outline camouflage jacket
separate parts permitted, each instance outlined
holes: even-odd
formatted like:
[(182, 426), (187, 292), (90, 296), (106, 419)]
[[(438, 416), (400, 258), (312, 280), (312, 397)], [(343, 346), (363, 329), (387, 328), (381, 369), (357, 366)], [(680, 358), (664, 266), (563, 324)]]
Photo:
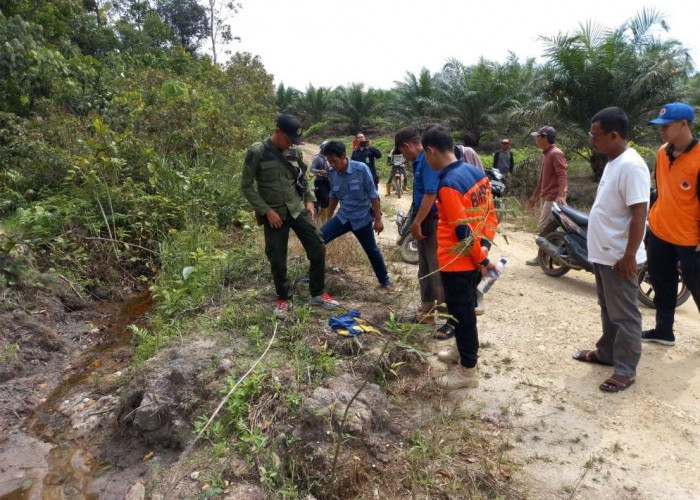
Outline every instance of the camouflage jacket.
[[(256, 143), (250, 146), (245, 157), (241, 181), (241, 189), (243, 194), (257, 214), (264, 216), (269, 209), (274, 209), (284, 220), (289, 213), (293, 218), (297, 218), (304, 210), (306, 202), (312, 202), (316, 200), (311, 183), (306, 182), (306, 188), (303, 200), (297, 192), (295, 182), (296, 180), (289, 168), (277, 159), (268, 149), (275, 147), (269, 138), (262, 142)], [(305, 178), (307, 171), (307, 166), (303, 161), (302, 151), (296, 145), (279, 153), (294, 166), (300, 168)]]

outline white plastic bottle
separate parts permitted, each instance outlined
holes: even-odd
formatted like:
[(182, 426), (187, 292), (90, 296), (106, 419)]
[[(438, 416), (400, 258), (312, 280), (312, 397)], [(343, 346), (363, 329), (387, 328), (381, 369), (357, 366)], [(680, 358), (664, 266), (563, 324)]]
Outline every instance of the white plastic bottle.
[(476, 289), (481, 293), (484, 294), (488, 292), (496, 281), (501, 275), (507, 262), (506, 258), (501, 258), (497, 264), (495, 270), (490, 270), (487, 277), (483, 278)]

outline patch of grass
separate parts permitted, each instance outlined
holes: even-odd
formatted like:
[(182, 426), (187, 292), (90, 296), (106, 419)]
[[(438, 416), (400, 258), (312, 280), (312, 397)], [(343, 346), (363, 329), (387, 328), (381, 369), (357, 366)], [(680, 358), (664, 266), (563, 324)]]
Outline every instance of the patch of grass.
[(15, 359), (16, 356), (19, 351), (20, 347), (19, 341), (14, 343), (8, 343), (4, 345), (0, 351), (0, 364), (8, 363)]
[(410, 436), (407, 447), (395, 461), (396, 468), (390, 467), (382, 473), (383, 491), (379, 491), (381, 497), (394, 498), (399, 490), (407, 498), (439, 498), (449, 500), (472, 498), (497, 498), (524, 499), (511, 480), (511, 475), (517, 466), (505, 454), (512, 446), (500, 438), (493, 438), (487, 425), (473, 419), (466, 420), (462, 417), (449, 417), (442, 415), (426, 427), (420, 428)]

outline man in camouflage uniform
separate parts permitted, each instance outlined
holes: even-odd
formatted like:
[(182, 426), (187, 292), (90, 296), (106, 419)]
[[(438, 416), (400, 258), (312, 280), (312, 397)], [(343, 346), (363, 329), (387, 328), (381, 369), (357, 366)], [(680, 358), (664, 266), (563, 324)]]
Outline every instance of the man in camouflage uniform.
[(315, 198), (312, 187), (305, 180), (307, 165), (303, 162), (302, 151), (296, 146), (301, 142), (302, 126), (298, 119), (291, 115), (281, 115), (277, 121), (275, 130), (269, 138), (250, 147), (245, 158), (241, 181), (242, 192), (255, 211), (258, 219), (264, 229), (265, 251), (270, 263), (278, 299), (274, 314), (283, 318), (291, 307), (291, 285), (287, 276), (287, 256), (289, 229), (293, 230), (302, 244), (310, 263), (309, 277), (310, 303), (329, 309), (335, 308), (339, 303), (324, 291), (325, 273), (325, 248), (321, 234), (313, 223), (314, 204)]

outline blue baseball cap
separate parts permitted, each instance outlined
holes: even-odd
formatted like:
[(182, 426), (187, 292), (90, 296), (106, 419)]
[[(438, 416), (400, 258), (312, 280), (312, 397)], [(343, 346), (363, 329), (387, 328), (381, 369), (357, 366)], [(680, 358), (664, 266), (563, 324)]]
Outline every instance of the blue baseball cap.
[(648, 124), (663, 125), (676, 121), (683, 120), (690, 122), (694, 119), (695, 111), (693, 107), (687, 104), (679, 102), (675, 102), (664, 105), (661, 109), (657, 118), (649, 121)]

